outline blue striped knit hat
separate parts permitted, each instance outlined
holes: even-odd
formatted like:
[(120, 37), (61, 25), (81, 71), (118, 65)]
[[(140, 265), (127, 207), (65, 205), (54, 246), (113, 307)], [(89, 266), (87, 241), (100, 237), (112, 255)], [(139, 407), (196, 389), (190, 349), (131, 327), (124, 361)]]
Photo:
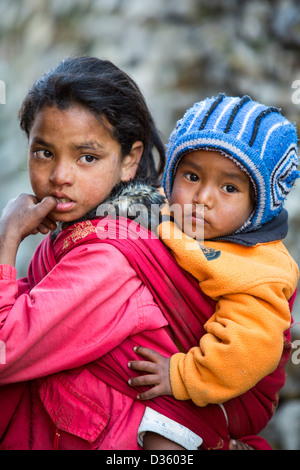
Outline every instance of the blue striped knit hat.
[(282, 210), (284, 201), (300, 174), (297, 168), (298, 164), (297, 149), (297, 134), (295, 126), (282, 116), (279, 109), (255, 102), (247, 95), (241, 98), (237, 97), (228, 97), (220, 93), (217, 98), (213, 97), (194, 104), (178, 122), (170, 137), (167, 149), (167, 160), (163, 184), (166, 197), (170, 200), (172, 189), (177, 168), (183, 156), (192, 151), (202, 149), (219, 151), (231, 159), (247, 173), (253, 185), (256, 197), (256, 207), (252, 215), (238, 231), (241, 232), (254, 230), (271, 220)]

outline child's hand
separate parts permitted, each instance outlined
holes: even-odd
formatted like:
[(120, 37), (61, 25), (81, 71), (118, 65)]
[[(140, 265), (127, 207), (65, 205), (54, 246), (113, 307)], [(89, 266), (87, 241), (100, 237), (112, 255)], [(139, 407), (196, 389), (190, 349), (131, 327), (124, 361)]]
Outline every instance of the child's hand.
[(154, 386), (145, 392), (139, 394), (137, 398), (141, 400), (151, 399), (161, 395), (173, 395), (171, 387), (169, 373), (170, 363), (170, 359), (163, 356), (152, 349), (140, 347), (137, 347), (133, 350), (138, 354), (150, 360), (152, 362), (146, 361), (129, 361), (128, 367), (137, 371), (148, 372), (150, 375), (143, 375), (129, 379), (128, 383), (132, 386)]
[(26, 237), (31, 234), (35, 234), (39, 232), (45, 234), (56, 228), (56, 224), (47, 215), (58, 205), (54, 197), (45, 197), (40, 203), (34, 195), (22, 194), (10, 201), (4, 209), (0, 221), (0, 235), (1, 235), (14, 240), (19, 243)]

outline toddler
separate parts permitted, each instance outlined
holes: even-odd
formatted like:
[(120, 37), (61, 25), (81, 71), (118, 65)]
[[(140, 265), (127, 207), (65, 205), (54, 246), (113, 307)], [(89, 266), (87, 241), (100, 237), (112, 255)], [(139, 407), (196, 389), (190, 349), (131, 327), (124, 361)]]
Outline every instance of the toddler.
[[(169, 210), (170, 217), (164, 217), (158, 228), (159, 236), (170, 249), (180, 265), (197, 279), (203, 292), (217, 302), (215, 312), (204, 326), (205, 332), (198, 346), (166, 358), (154, 351), (139, 347), (135, 351), (150, 361), (131, 361), (130, 368), (150, 374), (130, 379), (130, 384), (135, 386), (152, 385), (150, 389), (139, 395), (139, 399), (149, 399), (159, 395), (173, 395), (179, 400), (190, 399), (200, 407), (213, 403), (221, 405), (226, 415), (226, 401), (244, 393), (277, 367), (283, 351), (284, 333), (290, 326), (291, 318), (288, 302), (296, 289), (298, 278), (298, 268), (281, 241), (287, 235), (287, 213), (282, 204), (298, 177), (297, 136), (295, 127), (283, 117), (278, 109), (254, 102), (247, 96), (240, 98), (221, 95), (194, 104), (178, 123), (169, 140), (164, 181), (164, 190), (170, 205)], [(141, 431), (156, 431), (145, 415), (146, 428), (142, 423)]]

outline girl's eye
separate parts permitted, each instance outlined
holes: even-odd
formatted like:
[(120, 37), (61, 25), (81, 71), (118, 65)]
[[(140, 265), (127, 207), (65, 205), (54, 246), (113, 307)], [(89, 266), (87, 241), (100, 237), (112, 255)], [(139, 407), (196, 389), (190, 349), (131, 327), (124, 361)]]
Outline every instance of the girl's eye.
[(99, 159), (91, 155), (85, 155), (81, 157), (80, 160), (81, 161), (86, 164), (90, 164), (93, 163)]
[(224, 191), (228, 193), (234, 193), (238, 191), (237, 188), (232, 185), (226, 184), (228, 185), (223, 186)]
[(198, 182), (199, 179), (197, 175), (192, 173), (187, 173), (186, 176), (189, 181), (194, 182)]
[(38, 158), (48, 159), (52, 157), (52, 153), (49, 150), (43, 149), (39, 150), (37, 150), (33, 152), (33, 155)]

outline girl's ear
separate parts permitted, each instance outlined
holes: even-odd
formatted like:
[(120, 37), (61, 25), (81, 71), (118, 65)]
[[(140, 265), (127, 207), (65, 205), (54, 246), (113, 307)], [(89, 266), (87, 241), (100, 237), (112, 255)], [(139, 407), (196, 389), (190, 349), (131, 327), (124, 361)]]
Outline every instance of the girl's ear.
[(121, 179), (121, 181), (129, 181), (129, 180), (134, 178), (141, 158), (143, 153), (144, 147), (143, 143), (140, 141), (136, 141), (132, 146), (130, 153), (124, 157), (122, 164)]

